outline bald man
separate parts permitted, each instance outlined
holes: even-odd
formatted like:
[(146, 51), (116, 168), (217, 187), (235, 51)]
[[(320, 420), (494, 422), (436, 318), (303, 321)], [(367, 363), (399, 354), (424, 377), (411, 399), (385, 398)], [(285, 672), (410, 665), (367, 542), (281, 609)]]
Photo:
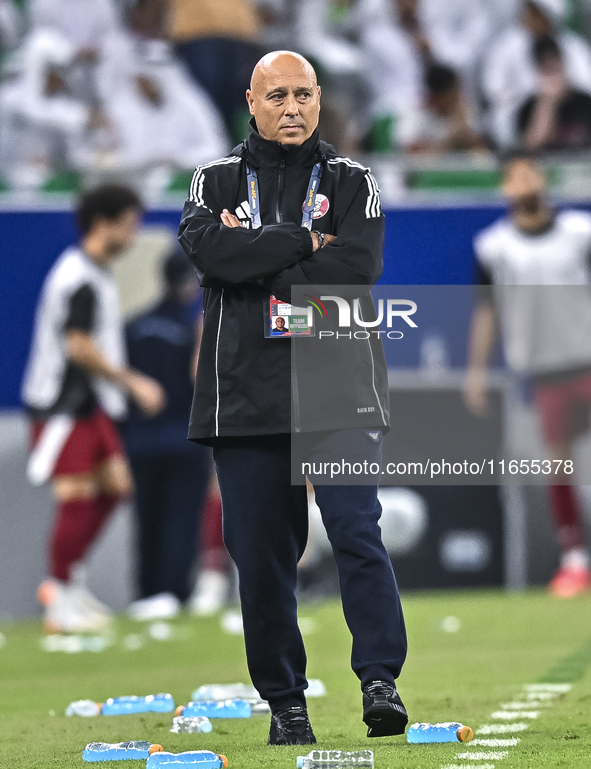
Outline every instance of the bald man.
[[(270, 53), (257, 64), (246, 96), (252, 117), (247, 139), (225, 158), (196, 169), (183, 214), (178, 238), (196, 267), (205, 292), (204, 327), (188, 438), (213, 446), (223, 505), (225, 542), (238, 568), (247, 658), (251, 680), (272, 711), (269, 745), (315, 744), (316, 740), (306, 712), (306, 655), (298, 627), (295, 593), (298, 561), (306, 545), (308, 520), (306, 486), (291, 486), (291, 431), (306, 438), (311, 458), (348, 450), (372, 462), (381, 462), (382, 433), (389, 425), (387, 374), (379, 333), (360, 345), (336, 345), (320, 375), (329, 396), (319, 418), (312, 405), (291, 396), (292, 345), (322, 345), (320, 338), (297, 340), (269, 333), (275, 302), (291, 303), (291, 286), (336, 285), (358, 286), (363, 317), (376, 317), (369, 289), (381, 275), (384, 225), (377, 184), (368, 169), (342, 156), (318, 137), (320, 92), (312, 66), (298, 54), (282, 51)], [(407, 645), (402, 610), (391, 564), (382, 543), (378, 522), (381, 512), (375, 485), (325, 485), (311, 478), (338, 568), (344, 614), (353, 637), (352, 666), (363, 689), (363, 718), (370, 738), (404, 733), (408, 718), (394, 683), (404, 663)], [(348, 385), (346, 417), (337, 403)]]

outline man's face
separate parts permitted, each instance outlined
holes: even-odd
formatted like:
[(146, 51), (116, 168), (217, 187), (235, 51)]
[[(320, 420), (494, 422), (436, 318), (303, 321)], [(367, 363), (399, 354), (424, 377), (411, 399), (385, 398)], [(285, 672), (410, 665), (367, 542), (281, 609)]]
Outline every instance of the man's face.
[(138, 231), (141, 217), (140, 212), (136, 209), (128, 209), (115, 219), (100, 218), (96, 220), (94, 227), (98, 229), (102, 237), (105, 244), (105, 252), (107, 256), (115, 257), (132, 246)]
[(504, 171), (503, 186), (503, 193), (514, 204), (524, 204), (536, 202), (544, 192), (546, 187), (545, 177), (541, 168), (532, 160), (525, 158), (518, 158), (509, 162)]
[(285, 325), (285, 321), (282, 317), (278, 317), (276, 320), (276, 328), (279, 330), (283, 330)]
[(300, 145), (310, 137), (318, 125), (320, 105), (320, 89), (317, 85), (314, 71), (296, 56), (281, 53), (264, 66), (257, 65), (254, 72), (251, 87), (246, 94), (250, 112), (255, 118), (259, 133), (265, 139), (287, 145)]

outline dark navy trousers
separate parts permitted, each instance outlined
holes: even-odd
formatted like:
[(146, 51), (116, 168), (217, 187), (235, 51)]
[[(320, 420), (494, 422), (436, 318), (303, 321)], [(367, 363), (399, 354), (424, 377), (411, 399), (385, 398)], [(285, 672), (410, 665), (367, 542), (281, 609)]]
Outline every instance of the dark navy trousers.
[[(214, 446), (214, 458), (222, 496), (225, 544), (237, 566), (248, 665), (253, 684), (274, 712), (305, 702), (306, 674), (306, 654), (298, 626), (296, 601), (297, 563), (306, 546), (308, 530), (307, 494), (305, 486), (291, 486), (291, 447), (289, 435), (223, 439)], [(337, 486), (314, 484), (316, 498), (337, 564), (344, 615), (353, 638), (352, 667), (363, 685), (376, 678), (393, 682), (398, 676), (406, 656), (407, 643), (403, 615), (393, 569), (382, 542), (378, 521), (381, 514), (376, 485)], [(338, 431), (313, 442), (307, 454), (312, 460), (325, 458), (328, 444), (341, 447), (354, 431)], [(381, 435), (379, 441), (363, 447), (367, 457), (372, 462), (381, 460)]]

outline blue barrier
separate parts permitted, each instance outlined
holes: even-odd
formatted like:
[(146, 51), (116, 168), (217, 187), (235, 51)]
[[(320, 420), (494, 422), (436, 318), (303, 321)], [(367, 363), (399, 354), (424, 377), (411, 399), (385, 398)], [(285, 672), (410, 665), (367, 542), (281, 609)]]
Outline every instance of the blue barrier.
[[(60, 210), (38, 211), (0, 211), (0, 242), (3, 248), (0, 263), (0, 348), (2, 352), (2, 375), (0, 379), (0, 408), (14, 408), (20, 405), (19, 393), (22, 374), (28, 352), (36, 301), (44, 278), (55, 259), (77, 236), (74, 218), (70, 212)], [(474, 234), (495, 220), (502, 212), (501, 207), (487, 207), (399, 209), (387, 211), (386, 240), (384, 256), (384, 272), (380, 283), (400, 285), (468, 284), (472, 282), (473, 266), (472, 241)], [(156, 210), (147, 212), (145, 219), (146, 224), (166, 225), (176, 232), (181, 212)]]

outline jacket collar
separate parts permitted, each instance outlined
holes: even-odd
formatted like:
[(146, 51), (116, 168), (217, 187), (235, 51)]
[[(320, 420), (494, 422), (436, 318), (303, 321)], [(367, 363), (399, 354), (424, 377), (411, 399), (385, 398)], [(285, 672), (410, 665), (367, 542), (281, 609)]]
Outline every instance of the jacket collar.
[(319, 142), (318, 128), (302, 145), (284, 145), (278, 142), (265, 139), (258, 132), (254, 118), (249, 121), (248, 137), (241, 147), (240, 153), (253, 168), (270, 167), (278, 165), (283, 161), (288, 165), (295, 165), (312, 166), (322, 158)]

